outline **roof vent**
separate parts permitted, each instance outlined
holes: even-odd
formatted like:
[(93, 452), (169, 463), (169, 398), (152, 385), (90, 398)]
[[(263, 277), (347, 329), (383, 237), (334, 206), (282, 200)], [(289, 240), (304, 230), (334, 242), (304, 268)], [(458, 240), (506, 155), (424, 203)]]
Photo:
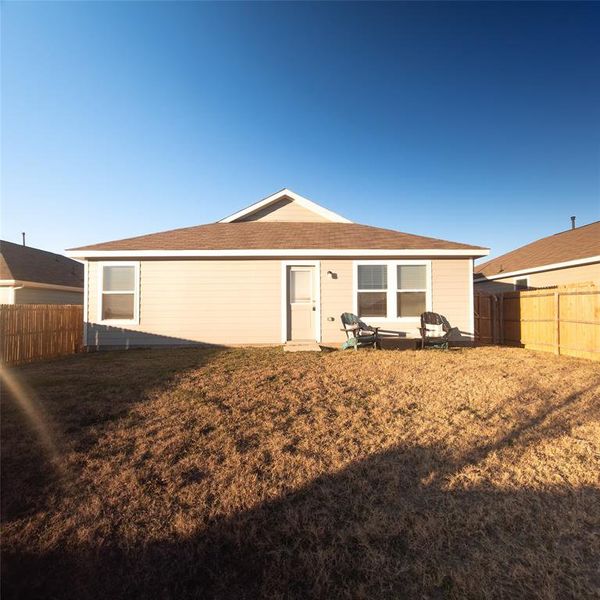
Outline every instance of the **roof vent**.
[(576, 227), (576, 216), (572, 216), (570, 217), (571, 221), (571, 229), (575, 229)]

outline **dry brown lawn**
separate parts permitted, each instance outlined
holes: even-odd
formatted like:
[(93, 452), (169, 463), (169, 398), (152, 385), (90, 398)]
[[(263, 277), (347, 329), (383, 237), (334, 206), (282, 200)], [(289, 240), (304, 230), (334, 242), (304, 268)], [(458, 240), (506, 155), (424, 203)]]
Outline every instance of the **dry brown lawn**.
[(471, 350), (412, 352), (375, 351), (284, 354), (280, 349), (135, 351), (87, 355), (14, 369), (42, 414), (56, 453), (40, 443), (39, 433), (8, 393), (3, 398), (2, 441), (3, 598), (315, 598), (598, 598), (600, 587), (600, 373), (599, 364), (518, 349), (480, 348)]

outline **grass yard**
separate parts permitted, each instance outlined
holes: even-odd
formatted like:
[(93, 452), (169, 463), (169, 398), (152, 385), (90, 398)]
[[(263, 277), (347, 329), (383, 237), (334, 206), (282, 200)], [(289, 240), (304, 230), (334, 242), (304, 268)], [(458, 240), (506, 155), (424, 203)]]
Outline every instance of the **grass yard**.
[(42, 445), (34, 417), (26, 417), (7, 393), (3, 395), (2, 438), (3, 599), (14, 598), (285, 598), (597, 598), (600, 593), (600, 369), (597, 363), (508, 348), (482, 348), (442, 352), (325, 352), (318, 354), (285, 354), (279, 349), (134, 351), (84, 355), (12, 370), (29, 388), (28, 396), (41, 410), (48, 437)]

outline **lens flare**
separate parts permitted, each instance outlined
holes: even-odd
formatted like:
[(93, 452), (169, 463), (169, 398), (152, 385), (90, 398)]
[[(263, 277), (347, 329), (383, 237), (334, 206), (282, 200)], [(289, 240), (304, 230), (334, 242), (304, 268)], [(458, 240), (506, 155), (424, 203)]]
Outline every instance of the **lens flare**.
[(62, 470), (59, 452), (54, 440), (53, 427), (51, 420), (44, 410), (42, 405), (34, 391), (4, 364), (0, 363), (0, 380), (3, 395), (8, 392), (10, 398), (14, 399), (17, 405), (26, 417), (31, 427), (36, 433), (50, 460), (54, 464), (57, 469)]

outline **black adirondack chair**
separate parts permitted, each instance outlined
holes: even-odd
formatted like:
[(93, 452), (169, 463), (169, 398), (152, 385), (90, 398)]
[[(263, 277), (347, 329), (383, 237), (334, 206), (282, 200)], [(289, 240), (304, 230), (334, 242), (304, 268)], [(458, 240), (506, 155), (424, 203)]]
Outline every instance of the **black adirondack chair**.
[(342, 345), (342, 349), (347, 349), (353, 347), (356, 351), (360, 347), (366, 347), (370, 346), (377, 348), (379, 344), (379, 328), (370, 326), (366, 324), (355, 315), (351, 313), (342, 313), (341, 318), (343, 327), (342, 331), (346, 333), (347, 341)]
[(423, 312), (420, 317), (421, 323), (420, 331), (421, 335), (421, 348), (432, 347), (448, 349), (449, 343), (449, 337), (452, 329), (447, 319), (442, 315), (432, 312)]

